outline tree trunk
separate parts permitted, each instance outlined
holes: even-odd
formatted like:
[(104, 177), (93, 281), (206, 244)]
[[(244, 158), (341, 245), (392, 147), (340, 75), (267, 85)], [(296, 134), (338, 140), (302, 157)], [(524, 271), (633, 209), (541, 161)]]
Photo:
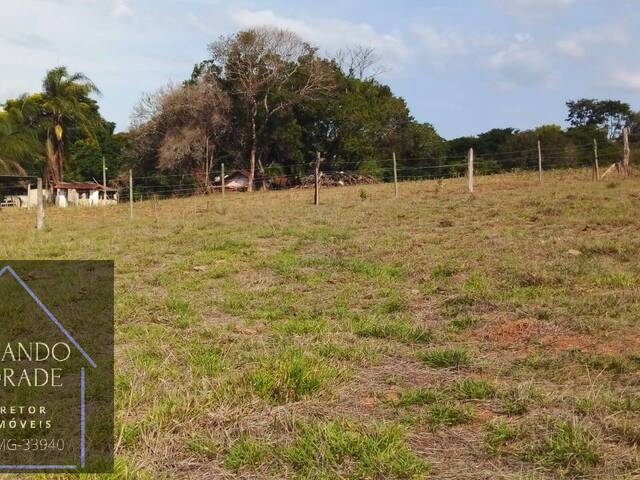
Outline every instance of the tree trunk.
[(261, 173), (261, 181), (263, 190), (267, 190), (268, 187), (267, 184), (266, 172), (262, 163), (260, 157), (258, 157), (257, 161), (260, 173)]
[(58, 147), (58, 151), (57, 153), (58, 159), (60, 183), (64, 181), (64, 165), (63, 150), (63, 146), (61, 141)]
[(64, 179), (63, 167), (64, 169), (63, 148), (63, 143), (58, 140), (54, 131), (50, 130), (48, 134), (46, 150), (47, 158), (49, 166), (51, 180), (55, 183), (62, 182)]

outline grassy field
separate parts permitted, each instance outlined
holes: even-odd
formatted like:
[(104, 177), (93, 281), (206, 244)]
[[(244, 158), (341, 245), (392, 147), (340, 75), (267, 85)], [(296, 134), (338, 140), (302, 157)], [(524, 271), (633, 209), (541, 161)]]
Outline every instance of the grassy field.
[(39, 259), (116, 259), (116, 346), (117, 472), (113, 478), (331, 478), (544, 479), (567, 478), (631, 479), (640, 477), (640, 178), (613, 178), (594, 184), (586, 171), (547, 173), (542, 187), (534, 173), (479, 177), (475, 195), (466, 194), (464, 181), (401, 183), (401, 199), (393, 200), (393, 185), (324, 189), (319, 207), (311, 206), (312, 192), (303, 190), (228, 195), (224, 208), (219, 195), (136, 204), (134, 221), (128, 219), (128, 205), (99, 209), (47, 209), (48, 231), (34, 231), (35, 212), (4, 210), (0, 212), (0, 257)]

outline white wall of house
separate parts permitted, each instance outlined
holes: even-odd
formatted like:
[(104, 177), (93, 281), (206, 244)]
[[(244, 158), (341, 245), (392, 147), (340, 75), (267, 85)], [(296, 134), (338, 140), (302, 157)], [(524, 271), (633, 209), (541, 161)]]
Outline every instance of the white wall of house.
[(58, 190), (57, 191), (56, 200), (56, 204), (58, 207), (65, 208), (69, 206), (68, 191), (65, 189), (60, 189)]
[(248, 186), (248, 180), (245, 176), (239, 175), (237, 175), (230, 179), (226, 179), (225, 182), (225, 186), (229, 188), (235, 188), (240, 189), (247, 188)]

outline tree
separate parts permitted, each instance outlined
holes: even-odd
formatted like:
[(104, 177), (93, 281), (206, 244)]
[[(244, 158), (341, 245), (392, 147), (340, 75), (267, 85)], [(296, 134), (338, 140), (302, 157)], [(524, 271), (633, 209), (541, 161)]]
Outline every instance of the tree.
[(295, 108), (296, 117), (301, 129), (306, 158), (311, 158), (316, 150), (324, 153), (327, 160), (323, 168), (335, 170), (358, 170), (379, 175), (385, 166), (389, 168), (391, 155), (394, 150), (401, 157), (405, 151), (403, 145), (411, 142), (409, 128), (413, 121), (404, 99), (395, 96), (389, 87), (374, 80), (361, 80), (342, 71), (338, 63), (333, 63), (336, 86), (333, 94), (323, 102), (302, 103)]
[(36, 147), (37, 143), (35, 136), (28, 130), (22, 127), (22, 118), (19, 111), (13, 110), (9, 111), (0, 111), (0, 174), (16, 174), (23, 175), (27, 173), (21, 165), (20, 159)]
[(316, 50), (293, 33), (285, 30), (268, 28), (258, 28), (240, 32), (234, 35), (223, 37), (209, 45), (210, 60), (207, 64), (208, 72), (219, 75), (232, 98), (235, 108), (234, 120), (244, 127), (249, 146), (249, 190), (253, 189), (256, 164), (257, 160), (264, 175), (264, 170), (260, 157), (261, 150), (260, 137), (261, 130), (265, 129), (275, 115), (288, 110), (298, 103), (319, 99), (332, 89), (333, 83), (332, 73), (326, 62), (316, 56)]
[(630, 127), (630, 141), (636, 143), (640, 142), (640, 111), (634, 112), (631, 118)]
[(347, 76), (361, 80), (371, 80), (375, 79), (387, 71), (380, 63), (380, 58), (375, 49), (376, 48), (359, 45), (354, 47), (349, 47), (343, 50), (338, 51), (335, 60)]
[(574, 101), (569, 101), (566, 103), (568, 110), (568, 114), (567, 121), (574, 127), (596, 127), (605, 130), (609, 139), (614, 140), (619, 138), (623, 128), (631, 124), (633, 113), (629, 104), (615, 100), (607, 100), (601, 101), (594, 99), (582, 99)]
[(190, 82), (180, 86), (169, 86), (152, 95), (146, 95), (137, 106), (133, 132), (134, 146), (138, 151), (133, 155), (143, 155), (157, 161), (157, 168), (166, 171), (182, 171), (190, 175), (200, 187), (206, 187), (213, 162), (215, 150), (220, 144), (229, 122), (229, 100), (215, 76), (205, 75), (194, 82)]
[(88, 95), (100, 92), (92, 81), (82, 73), (76, 73), (70, 74), (65, 67), (57, 67), (47, 72), (42, 84), (43, 92), (40, 98), (47, 127), (46, 132), (46, 153), (50, 178), (55, 182), (63, 181), (67, 148), (65, 141), (68, 135), (65, 130), (73, 125), (81, 129), (88, 137), (100, 119), (96, 103)]

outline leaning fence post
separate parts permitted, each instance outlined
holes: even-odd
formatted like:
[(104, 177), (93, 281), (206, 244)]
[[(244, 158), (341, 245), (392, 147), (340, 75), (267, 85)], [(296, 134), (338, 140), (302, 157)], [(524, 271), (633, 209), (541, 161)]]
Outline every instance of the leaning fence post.
[(596, 139), (594, 137), (593, 142), (594, 164), (594, 169), (593, 174), (596, 181), (600, 180), (599, 166), (598, 149), (598, 144)]
[(317, 155), (315, 167), (315, 184), (314, 201), (314, 205), (319, 205), (319, 197), (320, 177), (320, 173), (321, 153), (317, 151)]
[(44, 198), (42, 178), (37, 178), (37, 200), (36, 223), (36, 229), (41, 230), (45, 228), (45, 224), (44, 217), (45, 219), (44, 204)]
[(468, 188), (470, 193), (474, 193), (474, 152), (473, 148), (470, 148), (468, 154)]
[(222, 199), (224, 202), (225, 194), (225, 170), (224, 163), (221, 163), (221, 187)]
[(623, 170), (626, 176), (630, 175), (630, 158), (631, 152), (630, 154), (629, 137), (629, 127), (625, 127), (623, 130)]
[(133, 219), (133, 180), (132, 171), (130, 168), (129, 173), (129, 197), (130, 215), (130, 219)]
[(538, 162), (539, 178), (539, 182), (542, 183), (543, 179), (542, 159), (541, 142), (539, 139), (537, 143), (538, 153)]
[(395, 198), (398, 198), (399, 195), (398, 190), (397, 169), (396, 154), (397, 153), (393, 152), (393, 172), (394, 180), (395, 194)]

